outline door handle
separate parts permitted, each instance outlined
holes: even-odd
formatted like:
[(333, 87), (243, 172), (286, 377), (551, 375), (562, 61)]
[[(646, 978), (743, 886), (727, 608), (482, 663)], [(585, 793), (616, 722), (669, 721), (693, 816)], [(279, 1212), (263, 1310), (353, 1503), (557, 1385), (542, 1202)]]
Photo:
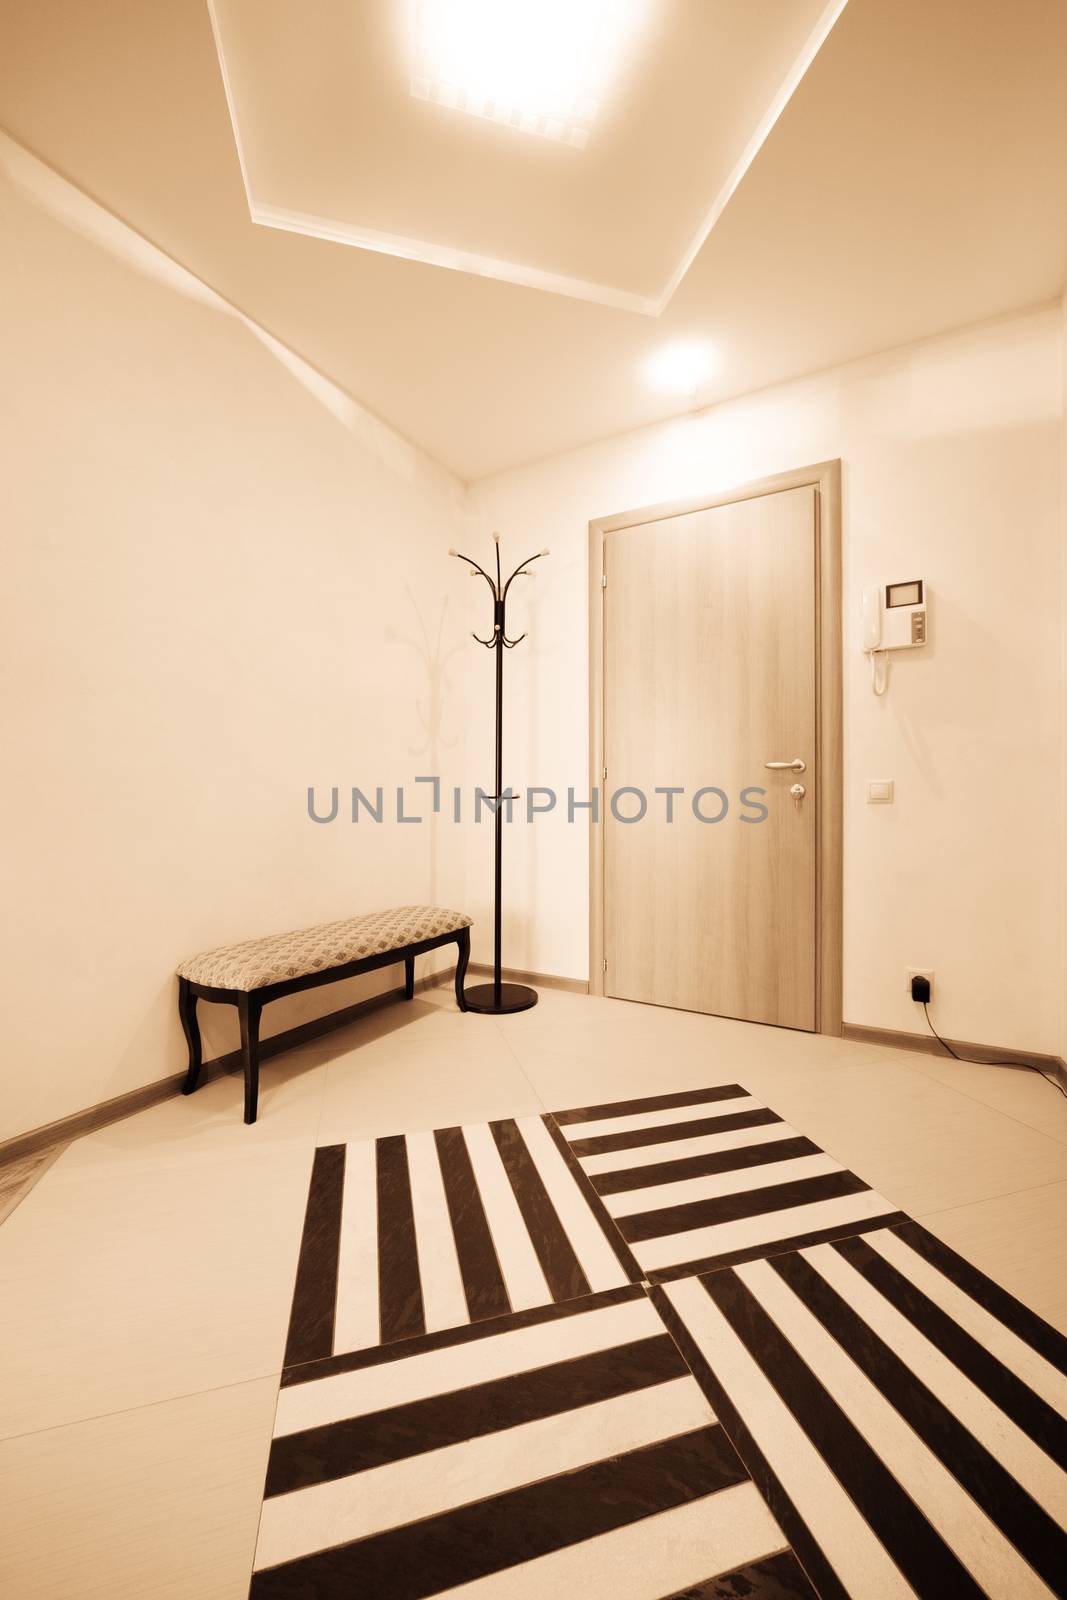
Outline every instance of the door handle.
[(765, 762), (765, 768), (771, 770), (789, 770), (800, 773), (806, 770), (806, 763), (798, 757), (790, 761), (773, 760)]

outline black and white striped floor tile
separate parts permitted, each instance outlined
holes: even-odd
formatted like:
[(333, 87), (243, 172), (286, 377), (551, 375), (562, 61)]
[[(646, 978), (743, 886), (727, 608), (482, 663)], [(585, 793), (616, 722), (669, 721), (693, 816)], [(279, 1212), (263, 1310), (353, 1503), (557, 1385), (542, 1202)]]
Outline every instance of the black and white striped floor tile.
[(706, 1600), (743, 1594), (754, 1600), (814, 1600), (804, 1572), (642, 1287), (630, 1287), (412, 1339), (400, 1347), (373, 1349), (324, 1376), (308, 1365), (289, 1369), (279, 1395), (250, 1600), (416, 1600), (445, 1591), (468, 1600), (542, 1600), (549, 1594), (582, 1596), (584, 1600)]
[(944, 1600), (1042, 1600), (1067, 1594), (1067, 1340), (914, 1222), (771, 1256), (650, 1290), (675, 1338), (823, 1600)]
[(632, 1251), (643, 1277), (653, 1284), (806, 1244), (854, 1234), (904, 1220), (903, 1213), (738, 1085), (730, 1084), (553, 1113), (557, 1136), (588, 1181), (589, 1190)]
[(584, 1179), (559, 1147), (544, 1118), (531, 1116), (318, 1148), (312, 1173), (285, 1358), (286, 1365), (331, 1359), (359, 1350), (620, 1287), (642, 1277), (628, 1248), (603, 1211), (590, 1205)]

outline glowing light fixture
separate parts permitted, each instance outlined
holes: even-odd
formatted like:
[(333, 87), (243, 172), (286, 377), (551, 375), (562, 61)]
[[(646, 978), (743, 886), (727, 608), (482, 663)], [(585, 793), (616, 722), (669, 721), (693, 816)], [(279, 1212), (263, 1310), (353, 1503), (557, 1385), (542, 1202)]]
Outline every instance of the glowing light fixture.
[(706, 377), (715, 365), (713, 349), (709, 344), (697, 341), (685, 341), (671, 344), (658, 350), (646, 363), (645, 373), (652, 386), (664, 392), (692, 397), (696, 395), (701, 380)]
[(638, 0), (411, 0), (413, 20), (411, 95), (500, 123), (530, 134), (584, 148), (639, 11)]

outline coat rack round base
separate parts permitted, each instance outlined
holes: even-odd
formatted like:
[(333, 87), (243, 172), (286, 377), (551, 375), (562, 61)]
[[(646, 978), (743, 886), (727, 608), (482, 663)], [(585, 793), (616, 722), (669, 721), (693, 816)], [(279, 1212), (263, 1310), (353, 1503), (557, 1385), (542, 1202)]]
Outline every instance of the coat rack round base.
[(498, 991), (494, 983), (490, 982), (465, 989), (464, 996), (468, 1010), (475, 1012), (497, 1014), (516, 1012), (531, 1008), (538, 1003), (537, 991), (523, 985), (506, 982), (500, 984)]

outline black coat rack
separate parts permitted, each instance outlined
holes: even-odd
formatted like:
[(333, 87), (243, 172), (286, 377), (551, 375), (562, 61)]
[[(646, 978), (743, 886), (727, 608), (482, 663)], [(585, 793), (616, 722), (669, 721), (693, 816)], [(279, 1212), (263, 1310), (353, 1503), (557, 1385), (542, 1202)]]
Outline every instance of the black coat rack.
[(493, 631), (488, 640), (472, 635), (478, 643), (496, 652), (495, 669), (496, 700), (495, 719), (495, 779), (493, 800), (495, 805), (495, 848), (494, 963), (492, 983), (473, 986), (464, 992), (469, 1011), (494, 1014), (509, 1013), (530, 1008), (538, 1002), (537, 992), (528, 986), (502, 982), (501, 945), (502, 845), (503, 805), (516, 797), (504, 794), (502, 762), (503, 716), (503, 651), (512, 649), (526, 637), (525, 633), (512, 641), (506, 637), (505, 614), (508, 591), (516, 576), (529, 575), (530, 563), (550, 553), (545, 548), (522, 562), (504, 583), (501, 576), (500, 535), (494, 532), (496, 576), (495, 582), (476, 561), (451, 548), (448, 553), (466, 562), (474, 575), (483, 577), (493, 593)]

